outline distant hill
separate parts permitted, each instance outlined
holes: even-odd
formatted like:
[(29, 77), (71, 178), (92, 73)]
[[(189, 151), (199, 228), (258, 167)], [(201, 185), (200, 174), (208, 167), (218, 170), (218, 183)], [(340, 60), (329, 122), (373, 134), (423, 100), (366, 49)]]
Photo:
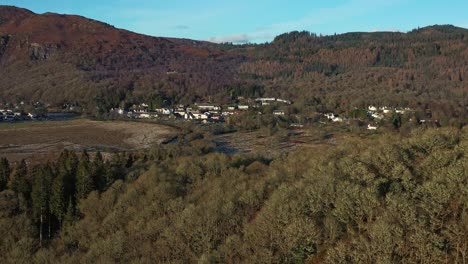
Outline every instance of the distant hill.
[(258, 45), (242, 45), (220, 44), (182, 39), (163, 38), (146, 36), (115, 28), (107, 24), (81, 17), (48, 13), (39, 15), (16, 7), (0, 6), (0, 94), (4, 101), (38, 100), (54, 104), (73, 102), (91, 105), (99, 101), (110, 106), (142, 100), (159, 96), (174, 102), (191, 102), (197, 100), (227, 100), (238, 95), (249, 96), (280, 96), (319, 109), (337, 109), (341, 111), (370, 103), (430, 108), (437, 115), (466, 119), (466, 102), (468, 82), (468, 30), (448, 25), (439, 25), (416, 29), (408, 33), (393, 32), (355, 33), (327, 36), (318, 36), (309, 32), (290, 32), (278, 36), (271, 43)]
[(238, 58), (226, 56), (208, 43), (184, 40), (150, 37), (115, 28), (107, 24), (77, 16), (50, 14), (38, 15), (23, 9), (1, 6), (0, 11), (0, 88), (0, 93), (10, 100), (40, 100), (52, 103), (59, 103), (63, 101), (86, 101), (93, 98), (102, 91), (108, 91), (123, 98), (128, 92), (140, 93), (164, 91), (176, 97), (190, 92), (204, 94), (215, 93), (217, 87), (226, 85), (233, 80)]

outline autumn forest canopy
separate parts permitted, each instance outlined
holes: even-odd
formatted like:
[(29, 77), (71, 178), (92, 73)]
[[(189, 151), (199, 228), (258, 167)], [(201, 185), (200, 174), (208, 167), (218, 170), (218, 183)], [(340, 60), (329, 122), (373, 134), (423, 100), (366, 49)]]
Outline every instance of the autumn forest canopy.
[[(21, 162), (16, 168), (8, 168), (8, 161), (2, 160), (0, 172), (4, 191), (0, 193), (1, 255), (12, 263), (47, 260), (60, 263), (91, 262), (130, 262), (157, 263), (166, 262), (277, 263), (317, 262), (338, 263), (350, 262), (461, 263), (467, 258), (468, 242), (467, 158), (468, 136), (466, 129), (416, 130), (404, 140), (397, 135), (381, 137), (370, 144), (352, 140), (336, 148), (326, 147), (289, 153), (274, 158), (246, 154), (230, 156), (212, 152), (203, 140), (187, 137), (175, 145), (155, 147), (150, 151), (137, 155), (116, 155), (112, 160), (103, 161), (99, 153), (93, 159), (86, 153), (63, 152), (58, 161), (30, 168)], [(8, 185), (4, 184), (5, 175), (12, 175)]]

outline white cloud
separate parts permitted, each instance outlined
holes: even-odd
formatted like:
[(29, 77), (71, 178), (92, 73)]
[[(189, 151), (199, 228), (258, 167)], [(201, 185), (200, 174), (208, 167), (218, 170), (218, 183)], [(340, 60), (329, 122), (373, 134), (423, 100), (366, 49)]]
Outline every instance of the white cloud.
[(237, 44), (244, 44), (249, 43), (253, 41), (265, 41), (272, 38), (277, 35), (275, 35), (270, 33), (266, 31), (256, 31), (256, 32), (245, 34), (237, 34), (222, 36), (218, 36), (209, 38), (208, 41), (216, 43), (220, 43), (231, 42)]
[(209, 38), (210, 43), (211, 42), (218, 43), (222, 43), (229, 42), (242, 44), (247, 43), (251, 40), (251, 37), (247, 34), (235, 34), (237, 35), (233, 35), (223, 36), (213, 37)]

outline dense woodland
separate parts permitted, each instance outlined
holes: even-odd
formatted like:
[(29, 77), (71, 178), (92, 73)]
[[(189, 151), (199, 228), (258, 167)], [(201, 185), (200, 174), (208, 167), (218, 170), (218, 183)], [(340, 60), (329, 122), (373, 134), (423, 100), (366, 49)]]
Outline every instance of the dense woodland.
[(448, 25), (420, 28), (407, 33), (387, 32), (365, 33), (352, 33), (328, 36), (318, 36), (309, 32), (290, 32), (276, 37), (271, 43), (252, 45), (217, 44), (181, 39), (155, 38), (117, 29), (109, 25), (77, 16), (56, 15), (50, 13), (39, 15), (20, 8), (0, 6), (0, 92), (2, 99), (9, 102), (30, 101), (41, 101), (55, 105), (66, 103), (77, 103), (85, 106), (85, 111), (94, 114), (95, 106), (108, 109), (122, 105), (132, 105), (158, 98), (174, 103), (192, 103), (196, 101), (207, 101), (226, 102), (236, 97), (277, 96), (291, 100), (300, 105), (311, 106), (329, 111), (347, 112), (356, 107), (362, 108), (370, 104), (409, 107), (423, 111), (431, 110), (435, 119), (454, 119), (458, 122), (466, 123), (467, 112), (468, 62), (468, 30)]
[(0, 225), (0, 252), (4, 263), (80, 263), (84, 262), (189, 263), (357, 263), (465, 263), (468, 259), (468, 162), (467, 158), (468, 138), (467, 129), (418, 129), (403, 140), (399, 134), (384, 134), (370, 141), (350, 140), (338, 146), (324, 146), (268, 157), (258, 154), (227, 155), (214, 152), (212, 143), (202, 134), (188, 133), (175, 144), (160, 146), (138, 154), (121, 154), (104, 161), (99, 153), (91, 158), (86, 152), (78, 155), (66, 150), (55, 162), (31, 167), (22, 162), (12, 167), (5, 158), (1, 160)]

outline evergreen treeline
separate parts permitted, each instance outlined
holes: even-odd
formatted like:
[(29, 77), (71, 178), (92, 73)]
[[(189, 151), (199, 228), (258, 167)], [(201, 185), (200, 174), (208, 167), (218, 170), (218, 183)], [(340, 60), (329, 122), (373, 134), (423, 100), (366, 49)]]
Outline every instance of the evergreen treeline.
[[(413, 131), (411, 135), (402, 139), (400, 135), (384, 134), (376, 139), (365, 141), (350, 139), (337, 147), (319, 146), (268, 158), (257, 154), (238, 154), (231, 156), (213, 152), (209, 142), (201, 136), (187, 136), (175, 144), (158, 147), (137, 155), (115, 157), (110, 161), (103, 161), (98, 155), (93, 161), (85, 154), (78, 156), (67, 150), (56, 162), (27, 169), (23, 162), (13, 169), (10, 188), (0, 193), (0, 252), (4, 262), (101, 263), (307, 263), (463, 263), (468, 260), (468, 132), (464, 129), (429, 129)], [(3, 180), (10, 170), (3, 159), (0, 172)], [(39, 233), (44, 237), (41, 248)]]
[[(111, 161), (104, 161), (103, 156), (98, 151), (92, 161), (85, 150), (80, 156), (76, 155), (74, 151), (64, 150), (58, 158), (56, 162), (37, 165), (29, 168), (25, 160), (19, 162), (13, 172), (7, 159), (3, 158), (0, 161), (0, 189), (6, 197), (11, 197), (11, 191), (15, 193), (18, 209), (26, 214), (36, 230), (39, 248), (43, 246), (44, 242), (48, 242), (64, 227), (72, 225), (75, 220), (79, 218), (80, 213), (77, 207), (78, 201), (85, 198), (93, 191), (103, 192), (117, 179), (122, 179), (128, 159), (116, 154)], [(131, 155), (127, 157), (131, 159)]]

